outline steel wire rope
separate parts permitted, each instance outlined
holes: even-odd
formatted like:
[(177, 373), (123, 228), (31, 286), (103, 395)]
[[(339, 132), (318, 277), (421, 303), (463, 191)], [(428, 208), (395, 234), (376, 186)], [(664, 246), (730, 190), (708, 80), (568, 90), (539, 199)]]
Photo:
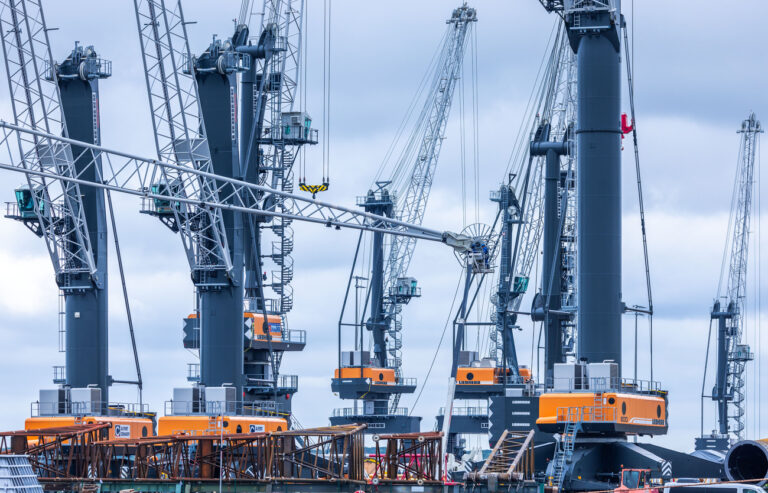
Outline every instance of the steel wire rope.
[(465, 94), (464, 77), (459, 78), (459, 122), (460, 136), (459, 140), (460, 148), (460, 159), (462, 216), (462, 227), (467, 227), (467, 205), (466, 176), (466, 144), (465, 121)]
[(473, 144), (473, 158), (475, 186), (475, 222), (480, 223), (480, 195), (479, 140), (479, 103), (478, 80), (477, 40), (477, 30), (472, 28), (471, 37), (471, 76), (472, 106)]
[(331, 94), (331, 29), (332, 7), (332, 0), (324, 0), (323, 23), (323, 120), (322, 159), (322, 167), (323, 183), (326, 183), (329, 178), (330, 158), (330, 128)]
[[(433, 73), (434, 67), (439, 66), (442, 59), (443, 47), (449, 31), (446, 30), (431, 59), (417, 87), (417, 89), (408, 106), (406, 112), (396, 130), (395, 136), (389, 146), (381, 163), (380, 164), (374, 179), (374, 183), (380, 180), (392, 155), (396, 149), (397, 145), (421, 98), (421, 95), (427, 86), (426, 82)], [(396, 166), (400, 165), (399, 159)]]
[(762, 356), (761, 318), (762, 312), (762, 295), (761, 266), (762, 262), (761, 245), (762, 232), (761, 231), (761, 225), (762, 221), (761, 216), (761, 183), (762, 177), (761, 173), (760, 144), (760, 139), (756, 139), (757, 171), (758, 175), (757, 184), (758, 191), (757, 196), (758, 233), (757, 238), (757, 259), (758, 264), (757, 271), (757, 283), (758, 289), (757, 293), (758, 313), (757, 324), (757, 382), (757, 432), (756, 437), (762, 437), (762, 424), (761, 408), (762, 400), (761, 396), (762, 392)]
[[(303, 48), (299, 54), (300, 58), (299, 63), (299, 83), (301, 88), (300, 95), (301, 95), (300, 108), (301, 112), (306, 112), (307, 108), (308, 74), (308, 59), (306, 52), (308, 44), (309, 16), (309, 2), (304, 4), (302, 12), (303, 17), (302, 22), (302, 29), (301, 36), (303, 37), (302, 44)], [(300, 146), (300, 180), (306, 183), (306, 146)]]
[[(646, 225), (641, 173), (637, 132), (637, 124), (635, 108), (634, 91), (634, 57), (630, 58), (630, 50), (626, 26), (624, 26), (625, 55), (628, 60), (626, 64), (627, 70), (627, 78), (631, 117), (634, 155), (639, 211), (642, 239), (645, 275), (648, 307), (649, 341), (650, 373), (650, 381), (653, 382), (653, 317), (654, 311), (653, 306), (652, 289)], [(634, 49), (634, 40), (631, 48)], [(633, 40), (634, 38), (634, 28), (633, 30)]]
[(139, 411), (143, 413), (143, 383), (135, 335), (132, 313), (130, 305), (122, 257), (117, 230), (112, 200), (110, 191), (106, 189), (106, 195), (114, 244), (121, 282), (123, 298), (131, 343), (137, 380), (136, 382), (139, 398)]
[(739, 145), (740, 147), (733, 185), (730, 207), (728, 226), (727, 227), (724, 247), (716, 298), (720, 298), (725, 271), (731, 244), (731, 235), (734, 221), (735, 207), (737, 197), (738, 183), (741, 170), (742, 151), (741, 150), (741, 137), (739, 137)]
[(524, 111), (520, 126), (519, 125), (517, 135), (513, 143), (513, 149), (508, 160), (504, 175), (508, 175), (513, 164), (518, 162), (517, 158), (520, 153), (525, 151), (525, 137), (529, 132), (529, 128), (524, 125), (531, 120), (531, 112), (534, 111), (532, 107), (532, 103), (541, 83), (542, 71), (545, 68), (552, 41), (553, 36), (560, 30), (560, 22), (558, 19), (554, 24), (547, 42), (545, 52), (540, 63), (529, 98)]

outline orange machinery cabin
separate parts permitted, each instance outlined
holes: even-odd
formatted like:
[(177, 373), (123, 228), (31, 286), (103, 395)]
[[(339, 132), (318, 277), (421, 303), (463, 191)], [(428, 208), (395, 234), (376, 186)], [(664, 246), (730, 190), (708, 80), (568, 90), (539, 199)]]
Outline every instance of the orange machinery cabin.
[(344, 367), (340, 369), (337, 368), (334, 373), (334, 378), (339, 379), (360, 379), (358, 378), (370, 379), (373, 384), (388, 385), (396, 384), (395, 370), (388, 368), (364, 367)]
[(177, 434), (207, 435), (243, 433), (265, 433), (288, 430), (286, 418), (278, 417), (250, 416), (215, 416), (197, 415), (195, 416), (163, 416), (158, 419), (158, 434), (161, 436)]
[[(503, 376), (504, 372), (503, 368), (497, 367), (481, 367), (461, 366), (457, 368), (457, 375), (456, 380), (458, 385), (491, 385), (503, 383)], [(519, 374), (525, 384), (531, 380), (531, 371), (528, 367), (521, 366), (519, 369)], [(506, 369), (506, 373), (509, 377), (511, 373), (511, 369)]]
[[(477, 367), (463, 366), (457, 368), (456, 382), (460, 385), (492, 385), (502, 383), (504, 370), (499, 367)], [(512, 371), (507, 369), (506, 373), (509, 375)]]
[[(266, 332), (264, 329), (264, 317), (262, 313), (249, 312), (245, 312), (244, 317), (246, 320), (251, 319), (255, 338), (262, 338), (266, 336)], [(273, 340), (282, 340), (282, 318), (278, 315), (267, 314), (267, 322), (270, 334)]]
[(103, 423), (107, 422), (113, 424), (109, 431), (109, 439), (122, 438), (135, 438), (153, 436), (153, 421), (149, 418), (137, 417), (113, 416), (53, 416), (51, 417), (30, 417), (25, 420), (25, 431), (40, 430), (85, 424)]
[(663, 397), (655, 395), (609, 392), (602, 393), (588, 392), (580, 392), (564, 393), (553, 392), (542, 394), (539, 398), (539, 416), (536, 422), (542, 431), (557, 432), (566, 422), (580, 421), (587, 432), (589, 427), (595, 431), (646, 434), (665, 434), (667, 430), (666, 409), (666, 401)]
[[(246, 321), (251, 320), (255, 338), (259, 339), (265, 337), (266, 333), (263, 322), (264, 318), (262, 313), (252, 312), (244, 312), (244, 318)], [(282, 341), (282, 318), (278, 315), (267, 314), (267, 321), (270, 334), (273, 340)], [(186, 318), (191, 319), (197, 319), (198, 317), (196, 313), (192, 313)]]

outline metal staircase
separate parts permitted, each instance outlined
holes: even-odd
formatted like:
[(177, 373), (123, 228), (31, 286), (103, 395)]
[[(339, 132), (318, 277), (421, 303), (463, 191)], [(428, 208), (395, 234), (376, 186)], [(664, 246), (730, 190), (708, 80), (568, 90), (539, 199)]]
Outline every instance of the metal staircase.
[(567, 468), (567, 466), (571, 461), (574, 449), (574, 446), (577, 435), (581, 428), (581, 421), (567, 421), (563, 432), (560, 436), (553, 461), (552, 473), (549, 478), (550, 484), (560, 490), (564, 481)]

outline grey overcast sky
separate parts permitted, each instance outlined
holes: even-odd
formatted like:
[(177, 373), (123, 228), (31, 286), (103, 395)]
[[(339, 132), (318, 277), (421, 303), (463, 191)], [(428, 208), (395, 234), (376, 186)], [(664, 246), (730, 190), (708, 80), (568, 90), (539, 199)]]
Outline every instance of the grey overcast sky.
[[(624, 11), (634, 29), (637, 110), (654, 293), (654, 377), (670, 390), (670, 434), (653, 442), (690, 450), (699, 425), (699, 401), (710, 306), (716, 293), (738, 148), (737, 128), (751, 110), (767, 119), (768, 47), (768, 4), (763, 0), (716, 1), (712, 0), (636, 0), (631, 19), (632, 0), (624, 0)], [(458, 2), (442, 0), (386, 1), (333, 0), (330, 155), (332, 188), (321, 199), (348, 205), (367, 190), (445, 27), (444, 21)], [(493, 208), (486, 195), (499, 184), (555, 20), (534, 0), (478, 0), (470, 2), (477, 10), (481, 222), (492, 222)], [(0, 429), (20, 429), (39, 388), (51, 388), (52, 366), (63, 364), (63, 355), (57, 352), (57, 291), (43, 242), (10, 220), (0, 222), (0, 399)], [(185, 386), (185, 365), (195, 358), (181, 347), (181, 320), (193, 307), (192, 287), (179, 240), (155, 220), (138, 214), (137, 201), (120, 197), (115, 204), (146, 387), (145, 400), (161, 413), (173, 387)], [(336, 325), (357, 233), (295, 223), (295, 303), (289, 326), (307, 331), (308, 347), (302, 354), (288, 354), (283, 361), (284, 372), (301, 375), (294, 411), (304, 426), (324, 425), (333, 408), (345, 405), (329, 391), (335, 361)], [(75, 43), (93, 44), (101, 55), (113, 61), (113, 76), (101, 85), (102, 144), (148, 156), (155, 154), (132, 1), (49, 0), (44, 3), (55, 57), (64, 58)], [(442, 246), (419, 244), (410, 270), (423, 286), (423, 297), (405, 308), (404, 373), (423, 382), (447, 318), (460, 270), (451, 252)], [(453, 111), (424, 224), (439, 229), (462, 228), (459, 112)], [(646, 302), (631, 146), (624, 151), (624, 300), (630, 304)], [(766, 359), (766, 343), (760, 340), (759, 260), (760, 220), (753, 221), (747, 335), (759, 356), (748, 375), (748, 436), (762, 438), (767, 425), (760, 425), (759, 361)], [(234, 0), (184, 1), (193, 51), (203, 51), (213, 34), (229, 36), (241, 2)], [(308, 107), (319, 126), (322, 112), (322, 1), (308, 0)], [(132, 358), (113, 257), (110, 262), (113, 295), (110, 304), (110, 372), (116, 379), (132, 377)], [(444, 399), (450, 356), (444, 345), (414, 414), (423, 416), (422, 428), (429, 429)], [(639, 378), (650, 378), (647, 323), (640, 321)], [(624, 318), (625, 375), (632, 375), (632, 317)], [(518, 339), (523, 361), (531, 362), (532, 323), (524, 322)], [(21, 176), (0, 172), (0, 197), (10, 201)], [(0, 118), (11, 119), (6, 82), (0, 83)], [(136, 401), (134, 389), (115, 386), (113, 400)], [(308, 151), (309, 173), (319, 169), (320, 149)], [(706, 430), (713, 427), (712, 405), (706, 404)], [(414, 396), (404, 396), (401, 406), (414, 407)], [(758, 199), (755, 217), (763, 210)]]

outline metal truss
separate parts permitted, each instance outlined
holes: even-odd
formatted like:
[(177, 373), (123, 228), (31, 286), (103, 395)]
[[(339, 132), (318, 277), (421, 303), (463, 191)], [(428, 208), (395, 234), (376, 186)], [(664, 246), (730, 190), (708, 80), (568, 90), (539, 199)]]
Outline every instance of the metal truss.
[[(134, 0), (135, 9), (150, 105), (157, 153), (160, 160), (207, 173), (212, 172), (212, 165), (193, 68), (194, 62), (190, 49), (180, 0), (173, 2), (175, 8), (166, 8), (166, 0)], [(221, 209), (200, 206), (191, 201), (186, 207), (173, 210), (174, 228), (179, 231), (193, 276), (197, 285), (205, 285), (213, 271), (224, 271), (231, 276), (233, 268)], [(219, 190), (205, 174), (196, 179), (183, 181), (182, 194), (187, 197), (194, 197), (201, 203), (217, 203)], [(157, 183), (164, 183), (166, 188), (179, 187), (180, 173), (167, 173), (168, 168), (162, 168)]]
[[(253, 34), (251, 41), (257, 45), (260, 35), (266, 30), (273, 30), (276, 40), (275, 50), (271, 57), (255, 60), (258, 73), (263, 73), (265, 78), (261, 88), (253, 87), (260, 92), (254, 96), (254, 114), (263, 114), (260, 135), (255, 136), (261, 153), (262, 183), (289, 193), (294, 191), (294, 178), (293, 167), (303, 142), (287, 139), (282, 127), (282, 114), (294, 110), (301, 58), (304, 0), (264, 0), (261, 12), (253, 12), (255, 1), (243, 0), (238, 20), (240, 24), (251, 24), (250, 19), (258, 16), (259, 24), (249, 31)], [(267, 285), (279, 296), (280, 303), (277, 311), (283, 315), (293, 308), (293, 290), (290, 283), (293, 278), (293, 260), (291, 255), (294, 245), (290, 218), (278, 217), (267, 226), (262, 227), (261, 235), (270, 230), (271, 251), (263, 256), (273, 264), (270, 281)], [(279, 199), (277, 205), (282, 212), (291, 213), (290, 204)]]
[[(547, 74), (544, 78), (544, 91), (541, 108), (537, 113), (541, 117), (533, 123), (532, 133), (543, 120), (551, 124), (551, 139), (563, 141), (569, 128), (574, 125), (576, 117), (576, 72), (575, 57), (569, 45), (565, 27), (561, 28), (550, 55)], [(543, 181), (544, 157), (530, 157), (526, 151), (518, 168), (524, 170), (526, 161), (533, 159), (526, 189), (521, 181), (526, 178), (523, 173), (518, 174), (517, 190), (526, 190), (526, 197), (518, 197), (525, 205), (516, 247), (517, 255), (513, 262), (513, 271), (510, 279), (501, 279), (500, 282), (512, 283), (516, 279), (527, 279), (538, 256), (543, 227)], [(572, 139), (569, 155), (561, 159), (561, 169), (566, 175), (566, 184), (561, 193), (561, 200), (565, 206), (560, 209), (565, 211), (563, 236), (573, 237), (565, 259), (566, 273), (565, 286), (563, 290), (563, 309), (575, 310), (576, 294), (575, 274), (576, 262), (576, 233), (575, 166), (577, 149)], [(491, 332), (490, 356), (500, 364), (503, 351), (502, 318), (497, 316), (497, 330)], [(518, 312), (524, 296), (520, 293), (506, 306), (499, 309)], [(575, 340), (574, 328), (570, 327), (565, 339)]]
[[(401, 168), (410, 169), (405, 190), (401, 193), (402, 199), (397, 205), (396, 217), (400, 220), (412, 224), (422, 224), (442, 144), (445, 138), (445, 131), (456, 85), (462, 74), (463, 61), (467, 43), (467, 35), (472, 25), (477, 21), (476, 10), (465, 5), (454, 10), (451, 18), (447, 21), (448, 31), (440, 53), (423, 108), (417, 122), (415, 132), (408, 147), (414, 146), (416, 153), (404, 152), (400, 161), (395, 168), (395, 174)], [(391, 239), (389, 252), (384, 269), (384, 294), (390, 293), (397, 283), (397, 279), (405, 276), (413, 256), (417, 239), (409, 236), (395, 236)], [(390, 319), (387, 345), (388, 359), (392, 362), (398, 378), (402, 378), (401, 370), (402, 360), (402, 333), (401, 307), (390, 298), (386, 308)], [(400, 394), (394, 394), (390, 406), (394, 413), (398, 406)]]
[[(24, 128), (0, 121), (0, 169), (31, 174), (41, 178), (55, 179), (80, 185), (86, 185), (140, 197), (146, 200), (168, 201), (179, 216), (187, 215), (190, 209), (203, 210), (211, 214), (215, 211), (228, 210), (263, 216), (280, 217), (320, 224), (338, 229), (349, 228), (386, 233), (445, 243), (460, 250), (464, 250), (467, 239), (459, 235), (435, 230), (393, 219), (288, 193), (268, 187), (218, 175), (197, 169), (107, 149), (103, 147)], [(82, 149), (81, 154), (73, 157), (77, 159), (87, 155), (90, 160), (76, 176), (65, 175), (55, 170), (28, 170), (11, 143), (21, 133), (26, 138), (35, 138), (44, 145), (53, 146), (71, 145)], [(179, 187), (169, 187), (153, 192), (151, 184), (173, 178)], [(96, 181), (84, 179), (84, 172), (101, 159), (102, 171), (96, 167)], [(202, 196), (196, 184), (205, 180), (214, 192), (213, 196)], [(272, 195), (280, 197), (290, 208), (290, 212), (285, 212), (270, 199)]]
[(372, 458), (374, 468), (367, 480), (374, 484), (401, 482), (415, 482), (419, 484), (442, 484), (444, 479), (444, 456), (442, 452), (442, 432), (425, 432), (423, 433), (408, 433), (374, 436), (375, 446), (375, 453)]
[(742, 350), (739, 346), (744, 345), (743, 337), (745, 321), (745, 298), (747, 291), (748, 254), (751, 219), (751, 210), (753, 206), (754, 172), (759, 135), (763, 131), (760, 123), (753, 112), (739, 130), (741, 141), (734, 199), (731, 220), (727, 262), (729, 266), (727, 277), (726, 306), (731, 313), (730, 324), (726, 339), (726, 393), (718, 398), (728, 400), (728, 418), (731, 423), (730, 430), (738, 440), (744, 439), (745, 421), (745, 388), (744, 375), (746, 364), (752, 358), (748, 347)]
[[(40, 0), (1, 0), (0, 5), (0, 29), (2, 33), (2, 46), (15, 123), (17, 127), (67, 136), (67, 131), (63, 116), (55, 66), (51, 53), (48, 33)], [(45, 239), (60, 288), (66, 290), (71, 288), (86, 289), (93, 287), (92, 282), (101, 283), (95, 277), (96, 267), (78, 183), (71, 181), (48, 181), (43, 174), (27, 174), (26, 178), (33, 200), (36, 219), (35, 231)], [(18, 165), (24, 170), (49, 171), (61, 177), (74, 177), (76, 172), (71, 147), (63, 141), (53, 145), (33, 133), (17, 132), (15, 136)], [(79, 274), (89, 274), (89, 280), (84, 283)]]
[[(363, 481), (365, 455), (363, 450), (365, 425), (353, 425), (261, 433), (221, 434), (214, 430), (208, 434), (119, 439), (107, 439), (110, 422), (45, 430), (0, 433), (0, 453), (11, 452), (29, 454), (31, 465), (42, 480), (84, 478), (107, 480), (151, 480), (177, 483), (181, 480), (211, 480), (221, 478), (226, 481), (239, 480), (340, 480)], [(30, 446), (26, 438), (36, 438), (42, 445)], [(64, 446), (71, 443), (71, 448)]]

